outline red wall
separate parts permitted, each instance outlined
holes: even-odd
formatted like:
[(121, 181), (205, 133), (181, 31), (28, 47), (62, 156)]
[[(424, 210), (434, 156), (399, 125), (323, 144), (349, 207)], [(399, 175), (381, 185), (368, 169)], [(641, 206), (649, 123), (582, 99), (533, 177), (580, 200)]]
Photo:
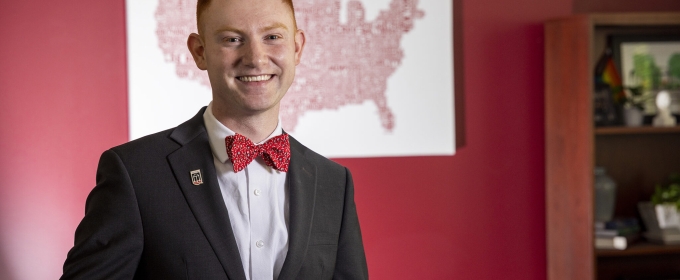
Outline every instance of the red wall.
[[(463, 39), (464, 65), (466, 146), (450, 157), (338, 159), (354, 171), (357, 198), (371, 276), (375, 279), (545, 279), (545, 250), (543, 108), (543, 47), (542, 22), (549, 18), (571, 14), (573, 0), (485, 0), (463, 0)], [(85, 197), (93, 185), (97, 160), (102, 150), (127, 140), (124, 1), (53, 0), (49, 1), (0, 1), (0, 186), (0, 279), (55, 279), (60, 275), (61, 265), (73, 241), (73, 232), (83, 213)]]
[(124, 1), (57, 0), (53, 1), (4, 1), (0, 2), (0, 279), (58, 279), (66, 252), (72, 246), (75, 227), (83, 215), (85, 197), (94, 184), (94, 176), (98, 158), (102, 151), (127, 139), (126, 87)]
[(557, 1), (526, 0), (506, 1), (471, 1), (463, 1), (463, 34), (467, 145), (452, 157), (353, 159), (339, 160), (353, 170), (356, 181), (359, 207), (371, 273), (377, 279), (544, 279), (546, 274), (545, 248), (543, 102), (543, 33), (542, 22), (549, 18), (571, 14), (572, 2), (567, 0)]
[(656, 11), (661, 12), (676, 11), (680, 10), (680, 1), (674, 0), (647, 0), (643, 1), (637, 0), (573, 0), (574, 4), (574, 12), (579, 13), (613, 12), (652, 12)]

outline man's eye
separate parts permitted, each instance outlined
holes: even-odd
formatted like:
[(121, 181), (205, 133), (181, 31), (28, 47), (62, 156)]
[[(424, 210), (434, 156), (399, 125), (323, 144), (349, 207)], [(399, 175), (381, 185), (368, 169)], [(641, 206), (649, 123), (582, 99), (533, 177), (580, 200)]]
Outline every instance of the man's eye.
[(225, 42), (233, 43), (237, 43), (241, 41), (240, 38), (232, 37), (228, 38), (225, 38)]
[(281, 37), (277, 35), (269, 35), (268, 34), (267, 39), (272, 40), (280, 39)]

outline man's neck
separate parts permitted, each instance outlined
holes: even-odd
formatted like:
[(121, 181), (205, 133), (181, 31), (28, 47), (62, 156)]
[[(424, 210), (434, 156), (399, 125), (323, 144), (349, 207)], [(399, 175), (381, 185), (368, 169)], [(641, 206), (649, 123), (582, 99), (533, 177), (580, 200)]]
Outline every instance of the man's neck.
[(278, 124), (278, 110), (271, 110), (257, 114), (251, 115), (236, 115), (225, 112), (213, 106), (212, 112), (217, 120), (231, 130), (246, 137), (256, 144), (264, 140), (273, 133)]

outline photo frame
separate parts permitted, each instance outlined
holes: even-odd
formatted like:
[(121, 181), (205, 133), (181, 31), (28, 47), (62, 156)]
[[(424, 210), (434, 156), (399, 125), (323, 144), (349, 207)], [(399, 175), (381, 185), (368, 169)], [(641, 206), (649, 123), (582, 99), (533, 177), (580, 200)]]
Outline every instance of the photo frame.
[(675, 114), (680, 114), (680, 33), (665, 34), (647, 34), (641, 35), (637, 34), (615, 35), (610, 36), (613, 57), (624, 87), (634, 87), (639, 86), (649, 97), (646, 102), (645, 115), (656, 115), (655, 94), (662, 90), (667, 90), (671, 95), (671, 111)]

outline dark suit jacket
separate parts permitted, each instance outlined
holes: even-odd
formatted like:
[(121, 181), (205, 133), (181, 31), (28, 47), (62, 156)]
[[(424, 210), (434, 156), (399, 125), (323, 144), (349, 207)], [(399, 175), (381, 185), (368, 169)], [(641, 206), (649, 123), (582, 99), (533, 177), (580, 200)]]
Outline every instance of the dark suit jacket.
[[(64, 267), (63, 279), (223, 279), (242, 280), (246, 279), (224, 201), (220, 192), (207, 133), (202, 118), (205, 106), (196, 116), (175, 128), (138, 139), (102, 153), (97, 172), (97, 185), (87, 198), (85, 216), (76, 230), (74, 247), (69, 251)], [(289, 249), (278, 279), (367, 279), (368, 275), (361, 235), (353, 195), (353, 183), (348, 170), (310, 150), (291, 137), (291, 160), (287, 177), (289, 188)], [(190, 171), (201, 169), (204, 184), (193, 186)]]

